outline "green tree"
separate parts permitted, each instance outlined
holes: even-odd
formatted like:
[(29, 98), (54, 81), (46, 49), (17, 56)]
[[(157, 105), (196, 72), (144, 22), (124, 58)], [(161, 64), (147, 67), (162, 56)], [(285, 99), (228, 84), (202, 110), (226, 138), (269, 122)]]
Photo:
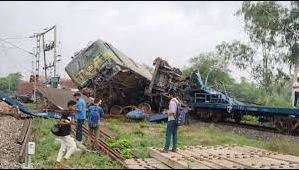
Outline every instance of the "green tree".
[(14, 94), (16, 92), (17, 88), (17, 87), (19, 84), (22, 78), (22, 77), (21, 73), (17, 72), (18, 73), (12, 73), (5, 77), (0, 77), (0, 90), (6, 93), (10, 94)]
[(228, 84), (235, 80), (231, 79), (228, 73), (230, 72), (224, 59), (219, 56), (218, 56), (213, 52), (209, 52), (211, 53), (202, 53), (190, 59), (191, 66), (189, 67), (184, 67), (182, 72), (184, 77), (189, 76), (192, 71), (199, 71), (199, 74), (200, 73), (204, 83), (210, 86), (220, 87), (220, 81), (224, 84)]
[(250, 75), (254, 78), (263, 90), (268, 100), (273, 94), (275, 83), (272, 83), (280, 79), (288, 79), (288, 75), (284, 72), (286, 57), (285, 50), (283, 41), (284, 37), (280, 33), (284, 26), (279, 21), (285, 19), (286, 9), (276, 2), (274, 1), (255, 2), (249, 1), (244, 1), (242, 7), (236, 14), (244, 18), (244, 28), (250, 39), (250, 43), (244, 44), (239, 41), (235, 41), (231, 43), (223, 43), (216, 47), (220, 55), (224, 55), (231, 61), (241, 69), (245, 70), (249, 70)]
[[(299, 7), (299, 2), (297, 1), (291, 1), (290, 8), (286, 8), (284, 18), (280, 21), (284, 27), (283, 28), (280, 32), (284, 39), (283, 40), (283, 44), (287, 47), (288, 51), (287, 49), (286, 59), (289, 65), (290, 72), (292, 73), (292, 68), (293, 70), (293, 75), (292, 80), (293, 84), (296, 82), (299, 70), (299, 50), (298, 39), (299, 31), (298, 33), (299, 27), (299, 15), (298, 11)], [(292, 102), (290, 103), (293, 103), (294, 97), (294, 91), (292, 87), (290, 86), (292, 97)]]

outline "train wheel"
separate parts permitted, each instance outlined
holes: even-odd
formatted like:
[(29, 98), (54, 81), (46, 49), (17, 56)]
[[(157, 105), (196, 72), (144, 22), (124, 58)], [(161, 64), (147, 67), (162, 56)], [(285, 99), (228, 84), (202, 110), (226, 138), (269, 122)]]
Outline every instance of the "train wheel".
[(279, 133), (282, 133), (283, 132), (282, 127), (282, 123), (281, 119), (275, 118), (274, 123), (274, 125), (276, 129)]
[(122, 107), (118, 105), (115, 105), (111, 107), (110, 110), (110, 114), (116, 115), (120, 115), (122, 112), (123, 108)]
[(137, 107), (133, 105), (131, 106), (127, 106), (123, 107), (122, 112), (122, 114), (126, 114), (131, 111), (138, 109), (137, 108)]
[(242, 114), (240, 113), (235, 113), (233, 118), (235, 119), (233, 120), (237, 123), (240, 123), (242, 119)]
[(151, 108), (150, 104), (146, 103), (140, 103), (138, 106), (139, 109), (143, 110), (146, 114), (150, 114), (151, 112)]
[(213, 112), (211, 116), (211, 118), (212, 122), (216, 122), (214, 123), (219, 122), (223, 120), (223, 117), (221, 113), (217, 112)]
[(290, 130), (290, 126), (289, 121), (285, 120), (282, 122), (282, 132), (286, 134), (288, 134)]
[(293, 121), (292, 119), (284, 118), (278, 118), (274, 121), (274, 125), (276, 129), (277, 129), (279, 133), (288, 134), (289, 134), (295, 130), (296, 129), (295, 124), (293, 126)]
[(291, 124), (290, 122), (291, 126), (291, 130), (292, 132), (296, 131), (299, 125), (299, 120), (297, 119), (293, 120), (291, 120)]

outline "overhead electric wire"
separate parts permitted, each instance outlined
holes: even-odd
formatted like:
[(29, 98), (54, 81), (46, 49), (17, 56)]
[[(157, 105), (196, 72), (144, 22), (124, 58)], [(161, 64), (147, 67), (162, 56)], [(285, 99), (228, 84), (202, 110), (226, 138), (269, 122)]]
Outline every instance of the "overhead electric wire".
[(11, 40), (18, 39), (16, 40), (23, 39), (31, 39), (35, 37), (11, 37), (9, 38), (2, 38), (5, 40)]
[(0, 38), (0, 42), (1, 41), (10, 45), (23, 51), (32, 55), (35, 55), (33, 53), (27, 50), (12, 43), (7, 41), (4, 39)]

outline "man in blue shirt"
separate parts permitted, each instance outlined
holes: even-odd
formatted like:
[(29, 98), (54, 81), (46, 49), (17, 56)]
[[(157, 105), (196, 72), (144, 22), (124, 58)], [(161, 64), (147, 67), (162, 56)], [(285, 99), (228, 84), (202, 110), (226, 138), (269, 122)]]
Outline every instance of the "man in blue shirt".
[(74, 94), (74, 98), (75, 98), (77, 102), (76, 105), (77, 113), (76, 111), (75, 118), (77, 123), (76, 124), (76, 142), (78, 146), (78, 147), (83, 148), (85, 147), (82, 144), (83, 127), (86, 117), (86, 103), (84, 99), (82, 97), (81, 99), (81, 94), (77, 92), (77, 93)]

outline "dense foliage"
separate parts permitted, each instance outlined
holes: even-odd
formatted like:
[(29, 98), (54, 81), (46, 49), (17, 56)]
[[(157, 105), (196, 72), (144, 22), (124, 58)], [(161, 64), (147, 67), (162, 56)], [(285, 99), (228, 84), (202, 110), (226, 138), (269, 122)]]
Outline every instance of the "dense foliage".
[(21, 73), (17, 72), (18, 73), (12, 73), (5, 77), (0, 77), (0, 90), (8, 94), (15, 94), (15, 93), (20, 82), (22, 77)]
[(255, 82), (251, 82), (243, 76), (240, 81), (235, 80), (231, 75), (231, 70), (229, 70), (229, 66), (226, 62), (226, 59), (219, 56), (212, 52), (208, 53), (201, 54), (191, 59), (190, 64), (192, 65), (183, 68), (183, 76), (188, 76), (193, 71), (199, 71), (203, 80), (205, 84), (218, 90), (222, 91), (226, 90), (229, 95), (239, 100), (240, 101), (265, 105), (284, 106), (289, 106), (290, 102), (291, 91), (287, 89), (291, 89), (291, 80), (282, 80), (274, 82), (274, 88), (271, 97), (267, 96), (264, 88), (262, 88), (259, 84)]

